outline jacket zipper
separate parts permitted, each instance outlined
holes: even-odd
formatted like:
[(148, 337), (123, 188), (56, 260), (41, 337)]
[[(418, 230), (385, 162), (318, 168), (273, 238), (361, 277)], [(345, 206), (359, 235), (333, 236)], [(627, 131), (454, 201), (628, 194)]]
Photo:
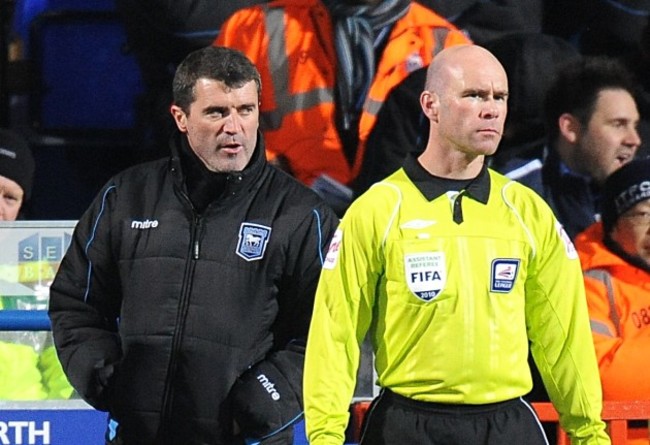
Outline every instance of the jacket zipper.
[(182, 289), (172, 342), (172, 347), (163, 397), (161, 422), (156, 443), (166, 443), (169, 438), (167, 432), (167, 425), (172, 419), (172, 410), (174, 399), (174, 391), (173, 384), (178, 365), (177, 358), (177, 354), (181, 346), (189, 303), (192, 285), (192, 278), (197, 260), (199, 259), (199, 233), (201, 225), (201, 218), (193, 211), (192, 232), (190, 243), (190, 253), (188, 261), (186, 263)]

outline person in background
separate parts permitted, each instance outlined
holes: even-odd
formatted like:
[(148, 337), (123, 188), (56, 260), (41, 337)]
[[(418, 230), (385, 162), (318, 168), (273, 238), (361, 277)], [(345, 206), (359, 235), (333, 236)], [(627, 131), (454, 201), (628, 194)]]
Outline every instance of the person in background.
[[(9, 331), (0, 331), (0, 400), (28, 400), (67, 399), (72, 396), (73, 391), (62, 370), (49, 332)], [(0, 129), (0, 221), (14, 221), (23, 217), (21, 210), (30, 197), (34, 178), (35, 164), (29, 145), (18, 133), (7, 129)], [(2, 295), (2, 286), (6, 283), (18, 283), (25, 274), (21, 272), (20, 265), (0, 265), (0, 309), (45, 309), (47, 305), (47, 298), (36, 298), (35, 294), (27, 295)]]
[(527, 359), (529, 345), (551, 398), (574, 445), (605, 445), (610, 443), (600, 416), (602, 398), (595, 354), (590, 344), (590, 330), (579, 259), (571, 242), (547, 204), (531, 190), (487, 168), (484, 158), (494, 153), (502, 136), (507, 111), (508, 81), (504, 68), (490, 52), (473, 44), (444, 49), (431, 63), (419, 104), (430, 122), (429, 141), (420, 157), (409, 156), (401, 169), (373, 186), (350, 206), (332, 240), (318, 284), (306, 354), (304, 384), (306, 428), (311, 445), (343, 443), (362, 339), (368, 331), (373, 341), (379, 394), (367, 412), (360, 445), (445, 444), (548, 444), (534, 410), (521, 398), (531, 390), (532, 381)]
[(599, 203), (602, 184), (609, 175), (635, 157), (641, 143), (637, 129), (640, 119), (636, 101), (637, 85), (629, 71), (617, 60), (605, 57), (584, 57), (573, 61), (563, 68), (547, 92), (544, 109), (547, 135), (547, 145), (542, 163), (536, 160), (504, 173), (510, 178), (514, 179), (534, 189), (549, 203), (559, 221), (563, 224), (571, 239), (598, 219)]
[(35, 162), (30, 148), (26, 140), (14, 131), (0, 128), (0, 191), (1, 195), (0, 204), (0, 221), (12, 221), (25, 218), (21, 212), (25, 210), (23, 205), (30, 199), (34, 178)]
[(80, 220), (51, 288), (50, 314), (55, 342), (63, 367), (76, 390), (93, 407), (110, 412), (106, 443), (123, 445), (240, 444), (255, 442), (278, 445), (292, 444), (293, 425), (301, 419), (304, 347), (324, 251), (339, 219), (312, 190), (266, 162), (264, 141), (259, 132), (260, 76), (256, 68), (239, 50), (210, 46), (190, 53), (177, 68), (173, 82), (174, 104), (170, 108), (178, 129), (170, 140), (171, 157), (131, 167), (109, 181)]
[(448, 21), (416, 2), (408, 0), (280, 0), (267, 4), (241, 9), (225, 21), (215, 44), (242, 50), (259, 67), (265, 88), (262, 94), (262, 127), (269, 157), (304, 183), (318, 191), (341, 216), (352, 198), (350, 184), (357, 174), (365, 153), (365, 141), (390, 90), (412, 72), (428, 64), (442, 48), (471, 41)]
[[(601, 221), (595, 223), (576, 237), (576, 246), (582, 265), (593, 338), (598, 359), (604, 400), (650, 400), (650, 382), (646, 376), (650, 362), (647, 357), (650, 348), (650, 157), (631, 161), (606, 179), (603, 190)], [(643, 422), (645, 438), (627, 441), (631, 444), (648, 444), (647, 422)]]

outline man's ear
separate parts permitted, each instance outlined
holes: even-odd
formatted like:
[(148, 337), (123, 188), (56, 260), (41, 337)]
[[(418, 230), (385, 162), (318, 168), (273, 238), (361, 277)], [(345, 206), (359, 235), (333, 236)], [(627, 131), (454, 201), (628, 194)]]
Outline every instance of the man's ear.
[(435, 93), (426, 90), (421, 93), (420, 98), (420, 104), (424, 114), (430, 121), (434, 122), (438, 122), (439, 105), (440, 103), (438, 95)]
[(187, 134), (187, 118), (186, 114), (182, 109), (182, 108), (176, 105), (171, 105), (170, 111), (177, 126), (180, 131)]
[(582, 126), (578, 119), (573, 115), (569, 113), (563, 113), (558, 119), (558, 125), (560, 134), (569, 142), (573, 144), (577, 143), (581, 133)]

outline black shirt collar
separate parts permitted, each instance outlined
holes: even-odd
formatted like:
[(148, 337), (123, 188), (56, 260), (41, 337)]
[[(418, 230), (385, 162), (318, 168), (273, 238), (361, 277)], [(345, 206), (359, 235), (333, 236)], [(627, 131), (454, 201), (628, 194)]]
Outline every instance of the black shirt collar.
[(410, 154), (406, 159), (403, 167), (408, 177), (426, 198), (431, 201), (449, 191), (459, 191), (464, 190), (467, 196), (483, 204), (487, 204), (489, 198), (490, 188), (490, 178), (487, 167), (485, 163), (478, 175), (474, 179), (466, 180), (457, 180), (438, 177), (431, 174), (422, 166), (414, 155)]

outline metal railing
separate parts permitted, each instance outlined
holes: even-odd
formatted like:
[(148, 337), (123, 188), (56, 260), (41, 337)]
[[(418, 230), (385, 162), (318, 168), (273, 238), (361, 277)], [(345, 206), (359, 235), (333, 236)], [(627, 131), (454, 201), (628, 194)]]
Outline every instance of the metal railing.
[(0, 331), (49, 331), (51, 327), (50, 321), (46, 310), (15, 310), (0, 310)]

